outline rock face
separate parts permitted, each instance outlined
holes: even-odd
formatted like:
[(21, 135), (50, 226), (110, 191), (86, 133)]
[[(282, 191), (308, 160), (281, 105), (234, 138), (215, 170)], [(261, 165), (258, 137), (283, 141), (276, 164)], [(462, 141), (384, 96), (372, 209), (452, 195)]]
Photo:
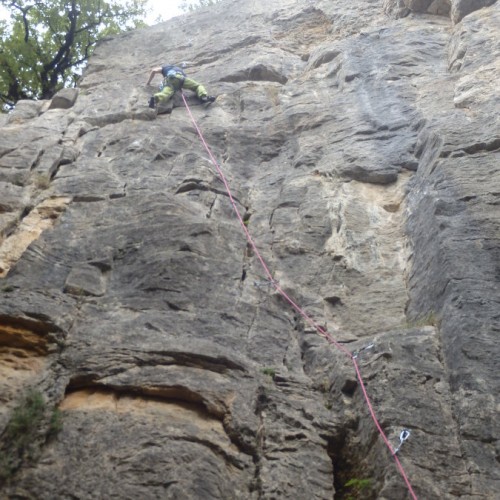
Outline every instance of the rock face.
[[(500, 331), (499, 248), (500, 202), (498, 94), (500, 6), (492, 1), (239, 1), (228, 2), (100, 43), (77, 91), (59, 96), (56, 103), (19, 103), (14, 113), (2, 118), (0, 138), (0, 465), (1, 497), (18, 499), (117, 498), (247, 498), (492, 499), (499, 492), (498, 335)], [(377, 418), (394, 450), (405, 427), (411, 433), (397, 454), (415, 494), (410, 492), (370, 416), (350, 357), (319, 335), (270, 283), (233, 210), (226, 191), (178, 96), (167, 114), (156, 115), (146, 104), (154, 88), (145, 86), (150, 68), (161, 63), (189, 61), (186, 71), (219, 97), (208, 109), (189, 98), (191, 110), (231, 186), (234, 204), (280, 288), (356, 357)], [(44, 403), (37, 417), (26, 411), (28, 390), (41, 395)]]

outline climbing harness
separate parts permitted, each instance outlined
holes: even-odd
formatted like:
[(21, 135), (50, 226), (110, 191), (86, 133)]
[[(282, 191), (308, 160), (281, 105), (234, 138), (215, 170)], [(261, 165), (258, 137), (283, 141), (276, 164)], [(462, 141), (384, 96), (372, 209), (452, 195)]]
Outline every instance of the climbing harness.
[(162, 67), (162, 74), (164, 77), (162, 84), (162, 89), (166, 86), (170, 87), (175, 90), (180, 90), (185, 82), (186, 75), (182, 69), (177, 66), (170, 65), (166, 65)]
[(227, 180), (219, 164), (207, 143), (199, 126), (194, 117), (183, 92), (181, 90), (181, 95), (188, 114), (194, 127), (197, 132), (201, 142), (209, 156), (211, 161), (224, 185), (229, 199), (234, 211), (248, 242), (252, 249), (256, 258), (258, 259), (264, 271), (266, 279), (283, 298), (316, 330), (318, 334), (345, 354), (352, 362), (362, 394), (376, 428), (391, 454), (411, 496), (412, 500), (418, 500), (404, 469), (397, 455), (402, 443), (409, 437), (409, 431), (405, 429), (406, 434), (400, 436), (400, 440), (404, 438), (395, 452), (379, 422), (374, 410), (358, 365), (357, 358), (361, 351), (373, 347), (373, 345), (365, 347), (358, 352), (353, 354), (340, 343), (334, 339), (334, 337), (322, 327), (282, 289), (278, 281), (275, 280), (269, 268), (255, 243), (239, 210)]

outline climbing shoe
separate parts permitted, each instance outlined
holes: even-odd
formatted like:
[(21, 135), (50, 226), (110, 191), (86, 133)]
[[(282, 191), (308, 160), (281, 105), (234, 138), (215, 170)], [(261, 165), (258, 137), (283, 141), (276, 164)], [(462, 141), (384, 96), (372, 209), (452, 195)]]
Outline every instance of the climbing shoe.
[(199, 98), (202, 103), (211, 103), (215, 101), (217, 97), (205, 95)]
[(153, 95), (149, 100), (149, 107), (154, 109), (155, 107), (155, 99)]

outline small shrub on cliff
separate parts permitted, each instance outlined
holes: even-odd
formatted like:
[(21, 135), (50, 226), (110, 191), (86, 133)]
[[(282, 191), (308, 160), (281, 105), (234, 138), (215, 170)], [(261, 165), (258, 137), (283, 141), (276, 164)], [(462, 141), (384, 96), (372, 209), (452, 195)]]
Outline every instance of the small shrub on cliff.
[(344, 487), (348, 492), (344, 498), (347, 500), (354, 500), (363, 498), (363, 492), (370, 488), (372, 481), (369, 479), (364, 479), (352, 478), (345, 483)]
[(35, 390), (30, 390), (26, 395), (18, 407), (14, 409), (12, 416), (1, 438), (0, 459), (0, 485), (11, 477), (15, 471), (19, 468), (23, 461), (35, 459), (42, 444), (47, 436), (57, 433), (62, 427), (61, 416), (59, 410), (55, 409), (48, 416), (47, 406), (41, 393)]
[(23, 402), (14, 410), (12, 418), (7, 427), (6, 432), (7, 439), (15, 443), (20, 447), (26, 448), (32, 440), (40, 422), (43, 417), (45, 409), (45, 403), (40, 392), (36, 391), (29, 391)]
[(58, 433), (62, 428), (62, 415), (61, 411), (57, 408), (54, 408), (54, 409), (51, 416), (49, 428), (49, 435), (54, 435)]
[(23, 457), (32, 455), (33, 449), (33, 444), (40, 424), (43, 418), (45, 409), (45, 403), (40, 392), (36, 391), (29, 391), (19, 406), (15, 409), (2, 437), (2, 451), (0, 455), (0, 479), (7, 479), (18, 467), (22, 461)]
[(276, 374), (276, 370), (275, 369), (270, 367), (267, 367), (262, 369), (262, 374), (270, 376), (273, 380)]

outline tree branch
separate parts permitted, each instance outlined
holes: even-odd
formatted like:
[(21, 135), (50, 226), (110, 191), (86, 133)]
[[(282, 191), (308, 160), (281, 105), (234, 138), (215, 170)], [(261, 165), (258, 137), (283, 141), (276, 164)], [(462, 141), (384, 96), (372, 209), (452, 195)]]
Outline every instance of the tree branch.
[(25, 43), (28, 43), (30, 33), (30, 29), (29, 23), (27, 17), (27, 15), (29, 11), (34, 6), (21, 7), (23, 6), (19, 5), (15, 2), (10, 2), (10, 6), (21, 11), (24, 28), (24, 34), (25, 32), (24, 39)]
[(49, 63), (45, 64), (41, 73), (42, 91), (42, 98), (47, 98), (52, 96), (56, 86), (59, 76), (63, 76), (65, 70), (71, 66), (70, 56), (75, 36), (78, 17), (80, 13), (76, 5), (76, 0), (71, 0), (71, 9), (67, 14), (69, 21), (69, 26), (65, 36), (64, 42), (61, 46), (56, 54)]
[[(24, 91), (21, 86), (19, 80), (17, 79), (16, 74), (12, 67), (8, 63), (7, 61), (2, 61), (2, 68), (6, 71), (8, 78), (8, 92), (6, 97), (15, 103), (16, 102), (21, 99), (27, 99), (28, 95)], [(7, 104), (9, 104), (6, 100), (2, 98)]]

